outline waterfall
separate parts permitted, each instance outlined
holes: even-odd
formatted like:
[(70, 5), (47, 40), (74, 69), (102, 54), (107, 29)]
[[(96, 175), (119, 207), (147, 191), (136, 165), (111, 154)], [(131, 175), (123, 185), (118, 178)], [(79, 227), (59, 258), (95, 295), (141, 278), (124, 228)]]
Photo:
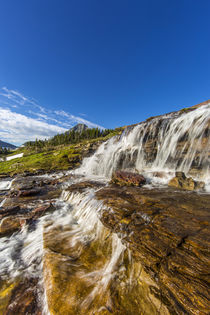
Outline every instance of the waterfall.
[[(58, 304), (62, 308), (63, 301), (70, 298), (69, 309), (73, 310), (73, 314), (81, 313), (96, 314), (104, 311), (112, 313), (113, 308), (121, 307), (122, 313), (125, 306), (132, 310), (132, 314), (138, 314), (140, 300), (144, 308), (146, 304), (148, 309), (146, 314), (156, 314), (155, 308), (150, 299), (150, 285), (155, 286), (149, 278), (148, 283), (139, 263), (134, 262), (130, 251), (121, 240), (122, 235), (118, 235), (104, 226), (100, 220), (101, 213), (106, 207), (103, 202), (96, 199), (95, 194), (99, 188), (88, 188), (76, 191), (68, 189), (71, 185), (94, 178), (99, 183), (108, 181), (114, 171), (118, 169), (128, 170), (142, 173), (148, 178), (155, 180), (153, 172), (165, 172), (165, 178), (158, 179), (160, 183), (166, 183), (176, 170), (182, 171), (190, 175), (203, 180), (210, 186), (210, 151), (210, 104), (199, 107), (152, 118), (135, 126), (127, 127), (121, 135), (112, 138), (101, 145), (93, 156), (84, 159), (81, 167), (74, 171), (70, 171), (65, 174), (84, 174), (85, 177), (73, 177), (63, 183), (63, 190), (60, 198), (55, 200), (55, 209), (53, 213), (47, 213), (28, 225), (23, 225), (21, 229), (9, 236), (1, 237), (0, 248), (0, 278), (13, 282), (17, 278), (37, 278), (37, 289), (43, 315), (51, 314), (51, 309), (56, 308)], [(11, 188), (13, 180), (4, 179), (0, 184), (0, 189), (3, 193)], [(57, 268), (62, 279), (63, 273), (65, 282), (63, 287), (52, 271)], [(64, 173), (50, 174), (49, 178), (61, 178)], [(144, 221), (149, 220), (146, 214), (141, 214)], [(157, 305), (160, 311), (162, 304), (156, 301)], [(6, 196), (0, 204), (1, 208), (6, 200)], [(55, 292), (60, 292), (58, 300)], [(54, 281), (52, 286), (50, 280)]]
[[(75, 254), (77, 258), (80, 262), (77, 267), (75, 275), (75, 282), (82, 282), (94, 288), (84, 298), (81, 308), (86, 309), (95, 299), (102, 298), (107, 294), (107, 288), (118, 270), (121, 266), (125, 247), (115, 233), (111, 233), (108, 229), (104, 227), (100, 220), (100, 212), (104, 207), (103, 202), (95, 199), (95, 193), (96, 189), (88, 189), (82, 193), (76, 192), (72, 193), (64, 189), (60, 197), (55, 204), (56, 209), (52, 214), (47, 214), (38, 219), (35, 225), (30, 226), (26, 225), (18, 232), (14, 233), (10, 236), (1, 237), (0, 248), (0, 262), (1, 268), (0, 273), (0, 277), (7, 279), (12, 282), (19, 277), (23, 279), (38, 278), (37, 292), (38, 292), (43, 314), (50, 314), (48, 307), (48, 297), (45, 291), (45, 280), (43, 278), (43, 267), (45, 256), (49, 250), (48, 246), (53, 239), (63, 242), (62, 238), (64, 237), (68, 250)], [(79, 256), (84, 256), (89, 249), (91, 255), (94, 255), (94, 246), (97, 246), (95, 260), (97, 263), (92, 265), (88, 272), (86, 266), (82, 267), (84, 262)], [(72, 273), (76, 266), (74, 261), (68, 267)], [(64, 187), (72, 184), (72, 180), (68, 183), (65, 183)], [(107, 252), (107, 256), (102, 253)], [(77, 179), (74, 183), (81, 180)], [(76, 300), (75, 305), (78, 305)], [(55, 239), (55, 232), (57, 234)]]
[(154, 172), (173, 172), (177, 170), (193, 175), (196, 178), (201, 178), (207, 182), (210, 180), (210, 171), (209, 167), (210, 163), (209, 153), (210, 143), (210, 104), (208, 104), (197, 108), (189, 110), (184, 110), (150, 119), (133, 127), (127, 127), (121, 136), (117, 136), (109, 140), (101, 145), (93, 156), (84, 159), (81, 167), (77, 171), (78, 173), (98, 175), (110, 178), (113, 172), (118, 169), (123, 169), (145, 173)]

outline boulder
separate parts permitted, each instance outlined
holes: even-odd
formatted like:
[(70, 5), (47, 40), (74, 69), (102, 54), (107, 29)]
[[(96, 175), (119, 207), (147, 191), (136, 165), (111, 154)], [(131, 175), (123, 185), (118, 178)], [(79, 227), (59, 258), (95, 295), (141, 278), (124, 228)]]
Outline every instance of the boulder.
[(10, 208), (1, 209), (0, 212), (0, 237), (2, 236), (11, 234), (16, 231), (21, 229), (24, 225), (29, 224), (30, 224), (39, 218), (47, 213), (55, 210), (55, 206), (50, 202), (50, 203), (40, 205), (33, 209), (20, 208), (19, 206), (10, 207)]
[(144, 176), (139, 174), (130, 172), (122, 171), (115, 171), (112, 176), (111, 183), (114, 184), (121, 186), (136, 186), (140, 187), (146, 183), (146, 180)]
[(192, 191), (198, 189), (203, 189), (205, 185), (204, 182), (200, 181), (196, 181), (191, 177), (186, 177), (184, 173), (182, 172), (176, 172), (176, 176), (169, 181), (168, 185), (171, 187), (173, 187), (181, 189), (188, 190)]

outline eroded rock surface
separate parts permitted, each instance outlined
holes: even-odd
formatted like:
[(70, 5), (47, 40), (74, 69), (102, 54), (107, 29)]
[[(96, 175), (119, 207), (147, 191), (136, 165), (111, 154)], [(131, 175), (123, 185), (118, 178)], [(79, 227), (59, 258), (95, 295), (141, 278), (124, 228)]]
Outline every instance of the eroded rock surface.
[(104, 188), (96, 193), (97, 198), (104, 201), (105, 207), (101, 217), (101, 221), (114, 232), (120, 233), (123, 241), (132, 251), (137, 260), (141, 262), (145, 270), (158, 285), (161, 291), (161, 300), (168, 308), (171, 314), (209, 314), (209, 306), (208, 302), (210, 297), (208, 272), (209, 268), (210, 254), (209, 221), (210, 223), (210, 196), (189, 192), (175, 192), (171, 189), (150, 189), (130, 187), (121, 187), (113, 186)]
[[(103, 224), (100, 228), (101, 236), (96, 240), (90, 232), (77, 235), (77, 219), (71, 219), (72, 212), (71, 201), (64, 220), (57, 222), (53, 217), (53, 213), (56, 209), (55, 200), (60, 194), (62, 185), (69, 177), (46, 179), (33, 177), (15, 180), (4, 206), (0, 210), (1, 228), (1, 236), (9, 235), (33, 223), (46, 213), (52, 212), (52, 218), (43, 228), (43, 240), (44, 248), (43, 265), (44, 283), (50, 312), (55, 315), (94, 314), (114, 314), (118, 315), (143, 314), (208, 314), (209, 284), (208, 272), (210, 257), (209, 223), (210, 219), (209, 215), (210, 195), (186, 191), (176, 191), (172, 188), (156, 189), (112, 185), (107, 187), (103, 183), (90, 180), (80, 181), (65, 188), (67, 193), (79, 196), (78, 199), (82, 201), (87, 191), (96, 191), (96, 198), (104, 203), (100, 219)], [(30, 314), (41, 315), (40, 304), (38, 300), (38, 279), (24, 278), (0, 280), (0, 314)], [(125, 250), (117, 258), (114, 269), (106, 287), (103, 286), (105, 280), (104, 275), (108, 275), (109, 265), (115, 251), (113, 244), (113, 232), (118, 234), (125, 246)], [(39, 194), (31, 196), (20, 196), (19, 191), (29, 191), (33, 189), (40, 189)], [(85, 206), (89, 207), (87, 198)]]
[(50, 313), (54, 315), (73, 315), (77, 314), (81, 315), (86, 314), (90, 315), (95, 314), (103, 315), (114, 314), (118, 315), (143, 314), (147, 315), (156, 314), (169, 314), (166, 307), (160, 300), (160, 293), (157, 285), (144, 271), (139, 262), (131, 262), (128, 251), (124, 251), (117, 257), (113, 271), (111, 268), (111, 263), (117, 249), (113, 244), (112, 232), (102, 226), (101, 235), (100, 239), (94, 239), (91, 235), (84, 238), (79, 238), (69, 224), (65, 225), (51, 226), (46, 226), (44, 230), (44, 280)]

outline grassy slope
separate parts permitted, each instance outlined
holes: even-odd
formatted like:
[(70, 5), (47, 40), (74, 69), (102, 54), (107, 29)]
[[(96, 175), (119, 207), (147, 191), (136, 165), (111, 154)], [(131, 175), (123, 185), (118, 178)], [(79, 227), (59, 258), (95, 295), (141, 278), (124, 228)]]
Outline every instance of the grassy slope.
[(77, 167), (80, 163), (85, 152), (90, 145), (96, 143), (100, 141), (105, 141), (113, 136), (121, 133), (123, 129), (117, 129), (111, 134), (105, 137), (89, 140), (84, 140), (77, 144), (69, 145), (64, 145), (52, 148), (47, 151), (37, 153), (37, 152), (28, 151), (24, 148), (21, 148), (13, 152), (10, 156), (23, 152), (25, 156), (10, 161), (0, 162), (0, 174), (5, 174), (12, 175), (16, 173), (22, 173), (25, 171), (33, 171), (41, 169), (48, 171), (53, 170), (65, 170)]

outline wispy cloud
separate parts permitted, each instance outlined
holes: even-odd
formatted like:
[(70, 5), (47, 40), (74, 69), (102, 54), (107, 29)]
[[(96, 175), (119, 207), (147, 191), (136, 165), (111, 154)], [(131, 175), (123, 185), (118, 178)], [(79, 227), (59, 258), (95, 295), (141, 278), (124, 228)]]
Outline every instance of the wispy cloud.
[(90, 127), (98, 127), (102, 129), (104, 128), (98, 125), (78, 116), (73, 115), (61, 109), (53, 111), (44, 107), (36, 100), (22, 94), (18, 91), (9, 89), (3, 86), (0, 90), (0, 139), (2, 140), (11, 142), (15, 144), (21, 144), (29, 140), (34, 140), (37, 138), (41, 139), (48, 138), (58, 133), (64, 132), (76, 124), (81, 123), (88, 125)]
[(1, 123), (0, 128), (0, 139), (14, 143), (21, 144), (29, 140), (42, 139), (48, 138), (52, 136), (57, 133), (61, 133), (66, 131), (68, 129), (57, 126), (48, 124), (48, 123), (34, 119), (18, 113), (13, 112), (9, 109), (0, 108), (0, 119)]
[(80, 123), (85, 124), (92, 128), (96, 128), (98, 127), (102, 129), (104, 129), (104, 127), (98, 125), (87, 120), (80, 117), (75, 116), (64, 111), (64, 110), (61, 110), (53, 112), (58, 116), (63, 117), (65, 117), (67, 121), (71, 124), (76, 123)]

